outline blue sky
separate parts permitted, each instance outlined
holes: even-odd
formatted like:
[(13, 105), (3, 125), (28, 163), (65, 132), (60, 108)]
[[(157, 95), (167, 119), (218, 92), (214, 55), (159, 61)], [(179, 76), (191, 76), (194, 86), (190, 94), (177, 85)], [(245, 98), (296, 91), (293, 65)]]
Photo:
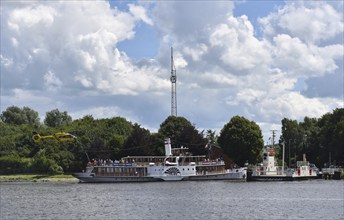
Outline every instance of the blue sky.
[(153, 58), (158, 54), (159, 48), (159, 42), (155, 32), (154, 31), (153, 27), (150, 26), (145, 24), (142, 24), (137, 27), (136, 27), (135, 31), (138, 37), (136, 37), (133, 39), (128, 40), (121, 42), (118, 44), (118, 48), (123, 51), (130, 57), (135, 60), (139, 60), (143, 58)]
[(46, 112), (56, 108), (69, 113), (75, 119), (91, 114), (96, 118), (124, 117), (154, 132), (170, 114), (170, 47), (173, 46), (177, 77), (177, 89), (178, 115), (186, 118), (200, 130), (212, 129), (219, 133), (223, 126), (236, 114), (256, 122), (260, 126), (267, 142), (273, 128), (280, 131), (282, 118), (287, 118), (302, 121), (304, 117), (319, 117), (343, 105), (343, 1), (64, 1), (1, 1), (1, 111), (12, 105), (29, 107), (39, 112), (42, 121)]
[[(121, 42), (117, 45), (119, 49), (123, 51), (133, 59), (138, 60), (145, 58), (153, 58), (158, 55), (159, 47), (159, 40), (155, 31), (152, 26), (144, 23), (141, 23), (136, 26), (134, 30), (136, 33), (136, 37), (132, 39), (126, 40)], [(109, 1), (111, 6), (112, 7), (116, 7), (123, 11), (129, 11), (128, 4), (132, 4), (137, 1)]]
[[(137, 37), (133, 39), (127, 40), (119, 43), (118, 48), (125, 52), (132, 58), (138, 60), (144, 58), (154, 58), (158, 54), (159, 48), (159, 40), (155, 31), (154, 27), (151, 26), (144, 23), (140, 23), (135, 29)], [(251, 23), (258, 26), (258, 18), (266, 16), (273, 10), (284, 5), (284, 1), (263, 1), (251, 0), (249, 1), (239, 1), (235, 3), (235, 7), (232, 13), (236, 16), (247, 15)], [(128, 11), (127, 3), (133, 3), (136, 1), (110, 1), (110, 5), (113, 7), (116, 7), (124, 11)], [(259, 29), (256, 29), (256, 37), (261, 37), (261, 33)]]

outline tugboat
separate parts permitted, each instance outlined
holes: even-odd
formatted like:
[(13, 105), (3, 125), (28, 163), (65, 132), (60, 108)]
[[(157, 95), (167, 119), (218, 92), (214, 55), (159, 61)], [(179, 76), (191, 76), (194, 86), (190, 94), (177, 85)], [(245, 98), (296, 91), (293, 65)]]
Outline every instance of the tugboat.
[(110, 183), (121, 182), (140, 182), (163, 181), (187, 181), (210, 180), (234, 180), (245, 181), (247, 176), (246, 167), (243, 167), (235, 169), (226, 169), (224, 160), (221, 158), (211, 160), (204, 155), (195, 156), (188, 152), (188, 148), (171, 148), (171, 142), (168, 137), (165, 141), (165, 156), (130, 156), (124, 157), (117, 161), (105, 160), (107, 161), (90, 161), (87, 165), (86, 170), (83, 172), (73, 174), (73, 176), (77, 178), (82, 182), (86, 182), (101, 183), (106, 182)]
[[(274, 149), (269, 147), (270, 146), (265, 146), (263, 154), (263, 160), (262, 164), (254, 167), (252, 171), (248, 176), (247, 181), (288, 181), (308, 179), (313, 179), (317, 178), (317, 173), (315, 168), (311, 167), (309, 162), (308, 162), (304, 153), (302, 161), (297, 161), (297, 168), (293, 169), (289, 168), (285, 170), (283, 166), (276, 166), (275, 153)], [(282, 160), (284, 162), (284, 155)], [(284, 145), (283, 148), (284, 150)]]

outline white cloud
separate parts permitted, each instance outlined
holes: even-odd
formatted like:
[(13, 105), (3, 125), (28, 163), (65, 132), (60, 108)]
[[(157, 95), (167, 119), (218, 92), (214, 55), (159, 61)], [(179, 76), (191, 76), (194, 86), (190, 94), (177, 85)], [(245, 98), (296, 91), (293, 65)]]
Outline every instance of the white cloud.
[[(336, 107), (340, 106), (340, 102), (336, 99), (309, 98), (302, 95), (299, 90), (299, 80), (305, 81), (308, 77), (323, 76), (334, 73), (338, 68), (338, 61), (343, 55), (343, 45), (327, 43), (319, 44), (319, 41), (329, 40), (342, 32), (341, 12), (326, 3), (312, 4), (296, 4), (288, 3), (277, 11), (260, 20), (263, 25), (264, 35), (258, 39), (256, 31), (246, 15), (235, 18), (231, 12), (220, 14), (216, 19), (205, 22), (202, 28), (192, 28), (188, 21), (182, 24), (175, 20), (165, 20), (165, 16), (175, 15), (179, 8), (177, 3), (172, 3), (168, 8), (160, 7), (159, 15), (157, 23), (161, 25), (162, 36), (170, 36), (174, 39), (178, 39), (174, 47), (181, 50), (188, 65), (182, 71), (183, 83), (182, 87), (193, 88), (199, 95), (201, 87), (207, 94), (211, 88), (218, 92), (207, 96), (206, 100), (223, 100), (222, 105), (231, 107), (231, 114), (245, 114), (253, 120), (260, 121), (263, 117), (266, 122), (277, 123), (284, 117), (290, 117), (302, 120), (307, 114), (318, 117)], [(306, 33), (302, 32), (303, 27), (316, 25), (322, 23), (331, 26), (328, 34), (326, 28), (313, 30)], [(310, 10), (308, 16), (315, 16), (314, 21), (313, 18), (297, 20), (303, 10)], [(183, 97), (189, 100), (200, 100), (195, 95), (183, 93)], [(219, 114), (226, 115), (226, 111), (214, 107), (214, 111), (208, 114)], [(332, 13), (329, 19), (322, 19), (321, 14), (325, 15)], [(189, 41), (188, 34), (193, 34), (193, 40)], [(188, 107), (183, 106), (191, 112), (194, 105)], [(193, 19), (193, 25), (202, 19)], [(187, 27), (191, 30), (188, 32), (182, 31)], [(195, 10), (202, 8), (194, 4)], [(203, 111), (207, 111), (204, 106)], [(188, 7), (188, 4), (182, 6)]]
[(175, 53), (174, 54), (174, 63), (176, 68), (183, 68), (187, 66), (188, 64), (186, 60), (184, 59), (183, 55), (179, 52)]
[(72, 87), (74, 91), (84, 89), (113, 94), (134, 94), (151, 89), (158, 90), (164, 87), (165, 81), (155, 77), (154, 68), (148, 68), (148, 72), (143, 72), (135, 66), (127, 56), (115, 47), (118, 42), (134, 37), (134, 30), (136, 23), (142, 21), (152, 25), (151, 19), (147, 15), (144, 8), (140, 6), (129, 5), (130, 12), (126, 13), (110, 7), (109, 3), (105, 1), (89, 2), (50, 1), (35, 3), (30, 2), (20, 4), (16, 7), (11, 7), (10, 3), (4, 3), (3, 10), (8, 16), (2, 16), (2, 38), (1, 62), (4, 67), (3, 74), (14, 88), (25, 85), (26, 89), (35, 88), (45, 89), (43, 85), (48, 86), (51, 90), (52, 80), (48, 81), (52, 75), (45, 75), (49, 71), (54, 74), (55, 82), (54, 90), (62, 89), (60, 85)]
[(227, 74), (222, 73), (206, 72), (199, 76), (199, 81), (201, 85), (205, 88), (212, 88), (211, 84), (215, 86), (213, 88), (225, 87), (229, 87), (237, 85), (237, 78), (234, 76)]
[(34, 6), (30, 7), (30, 6), (11, 11), (9, 18), (7, 23), (9, 28), (17, 32), (21, 32), (22, 28), (25, 27), (31, 28), (30, 27), (38, 25), (42, 25), (47, 27), (51, 25), (54, 21), (54, 17), (57, 15), (57, 11), (53, 8), (48, 6), (42, 5), (37, 5), (39, 6)]
[(280, 33), (288, 34), (294, 37), (300, 38), (302, 41), (311, 42), (323, 41), (336, 36), (338, 34), (343, 32), (343, 17), (342, 12), (336, 10), (333, 6), (326, 2), (308, 1), (310, 2), (299, 2), (292, 1), (286, 2), (286, 6), (264, 18), (260, 19), (261, 24), (264, 26), (264, 33), (268, 36), (274, 36)]
[(150, 25), (153, 25), (153, 23), (152, 19), (151, 19), (147, 16), (145, 8), (144, 8), (141, 6), (134, 5), (132, 4), (127, 5), (129, 6), (129, 10), (137, 20), (141, 20)]
[(54, 72), (50, 71), (49, 71), (43, 76), (45, 83), (45, 85), (49, 91), (56, 91), (56, 90), (61, 88), (63, 85), (62, 81), (56, 76)]
[(292, 38), (288, 35), (278, 35), (273, 38), (274, 44), (274, 52), (275, 60), (274, 65), (296, 76), (320, 76), (329, 73), (334, 72), (337, 68), (335, 60), (336, 59), (343, 56), (343, 45), (335, 45), (320, 47), (310, 44), (306, 44), (302, 42), (297, 38)]
[(10, 58), (4, 57), (1, 53), (0, 58), (1, 62), (1, 66), (4, 66), (2, 67), (7, 68), (13, 65), (13, 58)]
[(164, 38), (164, 42), (168, 44), (178, 44), (182, 43), (189, 46), (202, 42), (205, 33), (209, 32), (208, 28), (213, 26), (224, 20), (227, 14), (231, 14), (234, 7), (234, 3), (230, 1), (218, 1), (214, 2), (210, 1), (156, 1), (152, 16), (152, 17), (161, 37)]
[(269, 50), (269, 46), (263, 41), (259, 41), (254, 35), (254, 31), (252, 25), (246, 16), (242, 16), (237, 18), (230, 16), (225, 23), (220, 24), (216, 26), (212, 33), (210, 37), (210, 42), (211, 46), (215, 47), (219, 47), (223, 50), (221, 56), (221, 60), (223, 63), (228, 65), (232, 68), (240, 70), (251, 69), (261, 65), (268, 65), (271, 61), (271, 57)]
[(281, 96), (277, 97), (268, 97), (261, 100), (257, 107), (261, 111), (257, 112), (259, 113), (261, 118), (265, 118), (266, 121), (270, 117), (275, 117), (281, 119), (287, 116), (289, 118), (301, 121), (306, 116), (311, 117), (315, 117), (319, 118), (325, 113), (329, 112), (333, 109), (340, 106), (340, 101), (335, 99), (329, 98), (307, 98), (303, 96), (297, 92), (289, 92), (291, 93), (286, 93)]
[(45, 117), (45, 112), (49, 111), (55, 108), (59, 108), (63, 107), (63, 102), (59, 101), (61, 100), (54, 99), (54, 95), (51, 95), (49, 90), (44, 93), (37, 91), (18, 89), (8, 90), (5, 95), (2, 89), (1, 102), (1, 111), (4, 111), (7, 107), (11, 106), (15, 106), (22, 107), (26, 106), (38, 112), (41, 119)]
[(342, 105), (341, 101), (333, 98), (308, 98), (303, 96), (298, 92), (293, 92), (293, 91), (279, 95), (268, 93), (266, 91), (249, 89), (244, 89), (236, 94), (236, 97), (227, 97), (226, 104), (230, 106), (238, 106), (246, 111), (246, 115), (253, 118), (257, 121), (274, 124), (279, 122), (285, 117), (290, 119), (302, 121), (305, 116), (319, 118), (324, 114), (331, 111), (335, 108), (341, 107)]
[(105, 107), (99, 106), (97, 107), (93, 107), (85, 109), (79, 111), (71, 112), (70, 114), (73, 119), (79, 119), (87, 115), (92, 115), (94, 119), (95, 118), (110, 118), (115, 117), (119, 115), (121, 115), (122, 111), (119, 107)]
[(17, 48), (19, 44), (16, 38), (12, 37), (11, 40), (13, 47)]
[(183, 52), (187, 55), (191, 56), (192, 60), (195, 61), (199, 61), (203, 54), (207, 53), (208, 48), (207, 47), (205, 44), (201, 43), (202, 44), (198, 44), (194, 47), (186, 46), (183, 50)]
[[(91, 114), (96, 118), (121, 116), (154, 130), (169, 115), (170, 93), (170, 57), (169, 48), (173, 46), (177, 75), (178, 115), (186, 117), (199, 128), (220, 128), (235, 115), (241, 115), (257, 122), (265, 129), (269, 130), (278, 124), (283, 117), (302, 120), (304, 116), (318, 117), (334, 108), (343, 106), (338, 94), (335, 98), (321, 98), (314, 94), (311, 99), (300, 92), (314, 76), (325, 80), (327, 76), (340, 72), (343, 65), (343, 46), (342, 42), (343, 28), (343, 12), (332, 2), (289, 2), (259, 20), (263, 31), (261, 36), (257, 36), (257, 26), (250, 16), (250, 9), (246, 15), (235, 17), (233, 1), (168, 1), (128, 3), (128, 12), (115, 8), (111, 8), (108, 1), (44, 1), (12, 3), (7, 1), (1, 4), (1, 74), (5, 82), (1, 82), (2, 100), (1, 107), (11, 105), (27, 105), (43, 113), (55, 108), (67, 109), (76, 118)], [(117, 47), (117, 43), (138, 37), (144, 26), (149, 24), (160, 41), (159, 55), (151, 60), (141, 60), (136, 63), (125, 53)], [(331, 90), (330, 84), (322, 83), (323, 90)], [(241, 4), (251, 6), (249, 1)], [(305, 84), (301, 89), (300, 82)]]

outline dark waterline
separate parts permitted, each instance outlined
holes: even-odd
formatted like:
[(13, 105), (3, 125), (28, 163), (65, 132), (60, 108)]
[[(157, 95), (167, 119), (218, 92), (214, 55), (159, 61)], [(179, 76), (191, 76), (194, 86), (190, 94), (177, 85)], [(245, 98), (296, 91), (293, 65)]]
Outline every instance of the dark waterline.
[(312, 181), (290, 182), (240, 182), (218, 181), (180, 182), (134, 183), (106, 184), (54, 183), (1, 183), (0, 187), (1, 199), (0, 219), (111, 219), (344, 219), (344, 181), (310, 180)]

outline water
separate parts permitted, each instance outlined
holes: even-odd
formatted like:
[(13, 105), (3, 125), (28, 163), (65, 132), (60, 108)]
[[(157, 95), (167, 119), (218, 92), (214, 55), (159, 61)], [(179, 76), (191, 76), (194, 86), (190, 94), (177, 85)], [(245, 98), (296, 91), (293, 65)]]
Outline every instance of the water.
[(237, 182), (221, 181), (177, 182), (129, 183), (109, 184), (51, 183), (1, 183), (1, 198), (0, 219), (344, 219), (344, 181), (310, 180), (312, 181), (288, 182)]

